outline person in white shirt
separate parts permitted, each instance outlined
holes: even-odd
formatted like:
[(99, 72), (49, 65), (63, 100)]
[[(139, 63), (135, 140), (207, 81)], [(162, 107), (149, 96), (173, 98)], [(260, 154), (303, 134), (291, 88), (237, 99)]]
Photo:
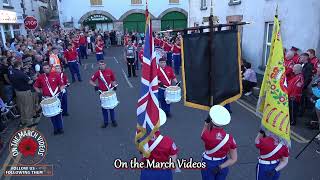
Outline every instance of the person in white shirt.
[(251, 68), (251, 63), (245, 63), (245, 69), (244, 76), (242, 81), (243, 87), (243, 93), (247, 96), (251, 95), (252, 93), (252, 88), (257, 86), (257, 79), (255, 71), (252, 69)]

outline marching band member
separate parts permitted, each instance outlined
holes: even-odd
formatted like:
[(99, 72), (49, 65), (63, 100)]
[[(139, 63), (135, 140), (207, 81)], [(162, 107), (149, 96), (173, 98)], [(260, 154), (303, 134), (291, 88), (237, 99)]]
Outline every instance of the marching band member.
[(230, 114), (227, 109), (220, 105), (216, 105), (211, 107), (208, 118), (206, 119), (205, 124), (202, 131), (201, 138), (204, 143), (206, 151), (203, 153), (203, 157), (202, 161), (206, 162), (207, 168), (202, 170), (201, 169), (202, 179), (205, 180), (225, 180), (227, 176), (228, 172), (228, 167), (232, 166), (237, 160), (237, 146), (235, 141), (232, 135), (226, 133), (222, 126), (228, 125), (231, 119)]
[(135, 77), (138, 77), (136, 76), (135, 67), (135, 53), (136, 49), (133, 45), (132, 41), (130, 40), (129, 40), (127, 45), (124, 50), (124, 59), (126, 59), (126, 61), (128, 69), (128, 77), (130, 78), (133, 73), (134, 78)]
[(83, 32), (80, 33), (79, 42), (79, 46), (80, 56), (78, 57), (83, 58), (89, 59), (88, 58), (87, 53), (87, 39), (85, 35), (84, 36)]
[(171, 50), (173, 54), (173, 55), (174, 68), (176, 75), (179, 75), (181, 63), (181, 52), (180, 39), (178, 38), (177, 37), (176, 41)]
[[(64, 93), (65, 91), (65, 86), (62, 81), (60, 75), (55, 72), (51, 72), (51, 68), (47, 62), (43, 63), (43, 69), (44, 73), (39, 75), (34, 84), (34, 88), (37, 93), (41, 93), (43, 97), (53, 97), (57, 95), (61, 92)], [(57, 115), (50, 118), (53, 125), (54, 131), (54, 135), (60, 134), (64, 134), (63, 127), (63, 122), (62, 118), (61, 113)]]
[(76, 82), (75, 81), (75, 75), (76, 73), (79, 82), (81, 82), (82, 81), (79, 69), (79, 65), (77, 61), (78, 54), (75, 47), (74, 48), (72, 44), (68, 44), (67, 51), (66, 49), (64, 53), (65, 59), (65, 63), (68, 64), (69, 69), (72, 77), (72, 83)]
[(259, 161), (257, 165), (257, 169), (256, 174), (257, 180), (278, 180), (280, 177), (280, 171), (288, 164), (289, 152), (288, 148), (276, 139), (270, 136), (266, 136), (266, 134), (264, 131), (260, 130), (255, 140), (256, 147), (259, 149), (260, 153)]
[(161, 43), (160, 34), (156, 34), (156, 37), (154, 39), (154, 44), (155, 48), (161, 48)]
[(171, 48), (172, 50), (172, 45), (169, 41), (167, 36), (166, 38), (165, 36), (163, 46), (163, 50), (166, 52), (167, 56), (167, 60), (166, 62), (168, 66), (172, 67), (172, 55)]
[(79, 63), (82, 64), (81, 61), (80, 54), (80, 50), (79, 41), (80, 37), (77, 33), (77, 35), (73, 37), (72, 42), (72, 43), (75, 48), (77, 52), (78, 57), (77, 58), (79, 59)]
[[(100, 92), (112, 90), (116, 90), (117, 83), (116, 82), (115, 76), (112, 70), (106, 67), (105, 61), (101, 60), (99, 62), (99, 70), (94, 73), (89, 82), (94, 87), (96, 91), (100, 90)], [(108, 125), (109, 120), (108, 115), (108, 110), (110, 113), (112, 124), (112, 126), (115, 127), (117, 126), (117, 123), (115, 119), (115, 114), (114, 109), (106, 109), (102, 108), (102, 112), (104, 120), (104, 122), (101, 128), (106, 128)], [(94, 82), (96, 82), (97, 79), (98, 81), (98, 85)]]
[[(61, 96), (61, 104), (62, 112), (62, 116), (69, 116), (67, 104), (67, 91), (65, 91), (61, 94), (60, 98)], [(54, 68), (56, 69), (56, 73), (59, 74), (60, 77), (62, 81), (64, 86), (67, 87), (69, 83), (68, 80), (68, 79), (65, 73), (64, 73), (62, 68), (60, 68), (62, 67), (58, 65)]]
[(172, 81), (175, 83), (173, 84), (177, 84), (177, 80), (173, 70), (171, 67), (166, 65), (166, 59), (162, 58), (160, 58), (159, 61), (158, 77), (159, 83), (159, 92), (158, 97), (159, 95), (159, 102), (161, 107), (166, 114), (169, 119), (171, 117), (170, 108), (170, 104), (167, 103), (165, 99), (165, 92), (166, 88), (172, 85)]
[(96, 42), (96, 46), (95, 49), (96, 53), (96, 57), (97, 61), (103, 60), (104, 58), (103, 51), (104, 45), (102, 41), (103, 40), (98, 39)]
[[(155, 132), (155, 133), (153, 137), (148, 143), (150, 154), (149, 158), (143, 158), (143, 162), (147, 160), (151, 162), (151, 161), (155, 160), (155, 162), (168, 162), (170, 157), (175, 164), (176, 162), (178, 152), (178, 148), (170, 137), (161, 135), (160, 131)], [(151, 169), (142, 169), (141, 172), (140, 180), (171, 180), (173, 179), (172, 174), (172, 169), (155, 169), (149, 168)], [(159, 113), (160, 125), (161, 127), (166, 121), (166, 115), (163, 110), (159, 109)], [(177, 167), (176, 166), (175, 172), (179, 172), (181, 170)]]
[(299, 109), (298, 109), (300, 105), (302, 94), (304, 82), (304, 78), (302, 72), (302, 65), (298, 64), (297, 64), (293, 66), (293, 69), (294, 77), (289, 80), (288, 82), (288, 86), (287, 90), (289, 98), (289, 105), (290, 119), (290, 123), (291, 125), (295, 125)]

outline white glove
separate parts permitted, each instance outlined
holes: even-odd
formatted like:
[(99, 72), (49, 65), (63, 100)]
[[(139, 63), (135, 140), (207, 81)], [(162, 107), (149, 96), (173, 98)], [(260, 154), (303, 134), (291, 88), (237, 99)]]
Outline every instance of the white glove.
[(63, 89), (61, 91), (63, 94), (67, 92), (65, 91), (67, 90)]

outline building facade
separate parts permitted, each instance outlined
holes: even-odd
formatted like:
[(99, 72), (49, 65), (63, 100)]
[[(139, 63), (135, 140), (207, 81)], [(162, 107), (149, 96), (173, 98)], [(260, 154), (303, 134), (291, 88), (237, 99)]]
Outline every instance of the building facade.
[(0, 40), (2, 44), (9, 41), (16, 36), (21, 35), (26, 35), (27, 31), (24, 26), (24, 18), (27, 16), (34, 16), (38, 21), (39, 27), (43, 27), (49, 19), (48, 9), (50, 0), (0, 0), (0, 32), (1, 36)]
[[(58, 4), (60, 23), (61, 27), (74, 27), (78, 28), (82, 26), (88, 26), (93, 29), (110, 30), (116, 30), (128, 32), (135, 31), (144, 32), (145, 24), (145, 9), (146, 0), (123, 0), (119, 1), (109, 0), (85, 0), (81, 1), (75, 0), (57, 0)], [(188, 7), (188, 0), (148, 0), (148, 8), (152, 18), (153, 28), (156, 31), (175, 28), (183, 28), (187, 27)]]
[[(233, 21), (244, 21), (251, 22), (251, 24), (243, 26), (240, 30), (242, 34), (242, 56), (253, 65), (254, 69), (261, 73), (263, 72), (268, 59), (268, 55), (270, 51), (273, 22), (276, 8), (278, 4), (278, 13), (281, 26), (281, 33), (284, 47), (288, 49), (292, 46), (298, 47), (301, 52), (305, 52), (307, 49), (312, 48), (316, 50), (318, 57), (320, 54), (320, 0), (308, 0), (304, 1), (298, 0), (284, 0), (280, 1), (272, 0), (255, 1), (251, 0), (224, 0), (226, 1), (213, 0), (213, 14), (219, 19), (219, 23), (225, 23)], [(188, 22), (189, 26), (206, 25), (209, 23), (204, 21), (203, 17), (208, 17), (210, 14), (211, 4), (211, 0), (190, 0), (190, 9)]]
[(25, 34), (26, 32), (23, 25), (24, 18), (23, 17), (23, 10), (20, 4), (22, 2), (19, 0), (1, 0), (0, 3), (0, 30), (1, 36), (0, 40), (3, 45), (4, 43), (8, 41), (15, 36), (22, 34)]

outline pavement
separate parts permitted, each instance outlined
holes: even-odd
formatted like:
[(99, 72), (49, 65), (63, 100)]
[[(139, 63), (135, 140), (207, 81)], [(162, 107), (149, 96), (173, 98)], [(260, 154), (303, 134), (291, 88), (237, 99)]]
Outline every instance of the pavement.
[[(135, 157), (141, 158), (134, 144), (136, 121), (136, 110), (140, 89), (140, 78), (127, 78), (122, 48), (114, 47), (106, 50), (105, 60), (107, 64), (115, 73), (118, 83), (117, 97), (120, 102), (115, 111), (119, 126), (115, 128), (109, 125), (106, 129), (99, 128), (103, 121), (98, 94), (88, 82), (91, 76), (97, 68), (95, 56), (91, 55), (88, 60), (82, 60), (81, 73), (84, 81), (72, 84), (68, 90), (69, 111), (70, 117), (64, 117), (65, 134), (54, 137), (50, 119), (42, 117), (36, 129), (44, 135), (48, 143), (48, 152), (46, 158), (39, 164), (46, 164), (53, 165), (54, 176), (50, 177), (3, 177), (1, 171), (0, 179), (21, 179), (32, 180), (36, 179), (71, 180), (86, 180), (90, 179), (97, 180), (107, 179), (114, 180), (139, 180), (140, 170), (114, 169), (113, 164), (114, 160), (120, 158), (126, 162)], [(254, 145), (254, 141), (260, 126), (260, 118), (254, 114), (254, 106), (243, 100), (232, 103), (232, 122), (225, 130), (234, 136), (238, 146), (238, 162), (230, 168), (227, 180), (254, 180), (258, 152)], [(180, 102), (172, 105), (172, 116), (161, 129), (162, 133), (171, 137), (179, 148), (179, 158), (192, 158), (196, 161), (200, 161), (204, 146), (200, 138), (201, 131), (208, 112), (186, 107)], [(298, 153), (314, 135), (317, 131), (302, 131), (298, 128), (293, 128), (294, 133), (292, 142), (291, 155), (288, 166), (282, 171), (281, 179), (288, 180), (320, 180), (319, 166), (320, 155), (314, 152), (320, 146), (314, 141), (298, 159), (294, 158)], [(197, 180), (202, 178), (199, 170), (191, 170), (183, 169), (181, 173), (174, 174), (174, 180)], [(8, 148), (1, 153), (0, 164), (4, 165), (18, 163), (13, 161), (8, 154)]]

